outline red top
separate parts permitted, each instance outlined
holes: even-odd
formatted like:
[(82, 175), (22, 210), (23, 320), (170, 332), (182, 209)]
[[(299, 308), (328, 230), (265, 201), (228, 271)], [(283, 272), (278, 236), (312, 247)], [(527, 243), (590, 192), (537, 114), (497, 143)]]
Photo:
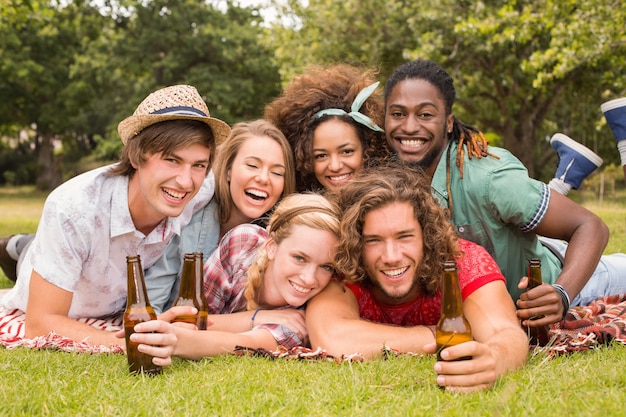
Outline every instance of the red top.
[[(372, 295), (370, 288), (359, 283), (346, 283), (347, 287), (353, 292), (359, 305), (360, 318), (378, 323), (391, 324), (403, 326), (430, 325), (436, 325), (440, 317), (441, 311), (441, 288), (432, 297), (421, 294), (414, 300), (400, 305), (388, 305), (377, 302)], [(458, 275), (463, 301), (477, 289), (490, 282), (499, 280), (506, 281), (496, 263), (483, 247), (463, 239), (459, 239), (460, 248), (465, 254), (457, 260)]]

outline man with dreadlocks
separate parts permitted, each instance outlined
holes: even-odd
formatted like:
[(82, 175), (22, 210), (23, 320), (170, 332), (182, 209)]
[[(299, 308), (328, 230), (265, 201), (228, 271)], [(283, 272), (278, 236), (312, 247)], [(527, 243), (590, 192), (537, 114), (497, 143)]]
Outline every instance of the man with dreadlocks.
[[(489, 147), (482, 133), (458, 120), (451, 111), (456, 95), (452, 78), (442, 67), (431, 61), (421, 59), (399, 66), (388, 80), (385, 89), (385, 129), (388, 143), (400, 160), (419, 166), (431, 177), (431, 193), (449, 213), (451, 220), (460, 236), (483, 246), (493, 256), (507, 280), (507, 289), (519, 307), (517, 314), (523, 325), (542, 326), (560, 321), (571, 305), (584, 305), (598, 297), (626, 292), (626, 254), (601, 255), (610, 236), (607, 226), (594, 214), (551, 189), (544, 183), (530, 178), (523, 164), (505, 149)], [(541, 259), (544, 285), (525, 293), (527, 261), (532, 258)], [(544, 315), (542, 319), (530, 321), (529, 318)]]

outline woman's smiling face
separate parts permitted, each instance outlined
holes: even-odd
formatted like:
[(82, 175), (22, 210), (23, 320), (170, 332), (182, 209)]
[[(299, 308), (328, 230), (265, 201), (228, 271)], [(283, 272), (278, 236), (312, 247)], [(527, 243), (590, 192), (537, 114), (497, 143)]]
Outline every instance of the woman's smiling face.
[(362, 143), (354, 126), (339, 119), (332, 118), (319, 124), (313, 134), (313, 165), (315, 177), (324, 188), (334, 190), (352, 179), (356, 173), (362, 169), (364, 152)]
[(239, 149), (228, 172), (230, 194), (233, 201), (233, 215), (241, 218), (246, 222), (259, 218), (273, 207), (282, 195), (284, 189), (285, 159), (281, 146), (272, 138), (264, 136), (247, 139)]

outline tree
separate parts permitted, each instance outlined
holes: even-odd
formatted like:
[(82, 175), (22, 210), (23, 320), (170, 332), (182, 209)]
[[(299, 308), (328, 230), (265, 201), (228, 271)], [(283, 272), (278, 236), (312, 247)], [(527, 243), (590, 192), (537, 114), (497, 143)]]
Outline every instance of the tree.
[[(0, 12), (0, 54), (2, 61), (0, 68), (0, 94), (2, 106), (0, 113), (0, 125), (7, 126), (33, 127), (35, 132), (33, 141), (38, 164), (37, 183), (39, 188), (48, 189), (57, 185), (61, 180), (60, 159), (54, 156), (55, 143), (69, 137), (87, 139), (86, 125), (77, 125), (78, 110), (91, 99), (88, 86), (76, 79), (71, 70), (82, 48), (97, 36), (102, 22), (99, 13), (85, 1), (76, 1), (63, 8), (55, 2), (33, 0), (11, 2)], [(78, 141), (67, 140), (68, 144), (79, 145)]]
[(229, 0), (225, 11), (220, 11), (208, 3), (191, 0), (155, 0), (148, 2), (135, 1), (126, 3), (133, 14), (118, 22), (119, 31), (114, 42), (113, 53), (116, 57), (116, 63), (124, 69), (123, 74), (135, 80), (133, 91), (135, 98), (142, 98), (151, 91), (162, 86), (180, 83), (188, 83), (194, 85), (204, 97), (214, 115), (232, 123), (261, 116), (264, 102), (280, 91), (280, 80), (278, 69), (271, 61), (273, 53), (259, 42), (262, 19), (256, 9), (234, 6)]
[(307, 8), (295, 0), (289, 0), (283, 15), (298, 23), (277, 36), (277, 53), (284, 74), (294, 75), (286, 69), (295, 66), (301, 71), (300, 61), (321, 63), (337, 61), (357, 62), (381, 68), (381, 78), (385, 78), (396, 64), (415, 58), (429, 58), (439, 63), (454, 76), (459, 99), (454, 111), (461, 119), (482, 129), (521, 159), (533, 176), (540, 176), (547, 159), (555, 157), (543, 138), (561, 130), (600, 152), (607, 162), (617, 161), (617, 154), (608, 128), (604, 125), (599, 106), (603, 101), (626, 94), (624, 79), (626, 63), (626, 11), (621, 1), (587, 2), (580, 0), (546, 1), (514, 0), (473, 2), (444, 0), (438, 2), (393, 0), (388, 1), (342, 2), (327, 0), (311, 0)]
[(275, 52), (277, 61), (281, 66), (283, 80), (288, 80), (300, 73), (308, 66), (341, 62), (377, 68), (384, 77), (405, 60), (403, 55), (404, 51), (415, 47), (417, 41), (406, 24), (406, 19), (414, 13), (413, 2), (403, 1), (369, 0), (311, 0), (305, 3), (298, 0), (273, 0), (269, 2), (278, 12), (278, 21), (274, 22), (266, 40)]
[(626, 50), (626, 44), (622, 29), (626, 12), (616, 4), (605, 2), (601, 4), (571, 0), (567, 1), (508, 1), (477, 3), (463, 2), (447, 2), (435, 16), (421, 16), (408, 23), (421, 31), (419, 46), (408, 55), (414, 57), (426, 55), (437, 61), (452, 72), (461, 92), (459, 101), (463, 117), (468, 114), (481, 129), (494, 132), (502, 138), (504, 147), (510, 150), (528, 167), (530, 175), (535, 175), (546, 160), (538, 157), (534, 145), (547, 150), (547, 144), (538, 140), (561, 129), (577, 138), (588, 137), (595, 124), (588, 118), (573, 120), (563, 114), (594, 114), (593, 121), (601, 119), (599, 108), (606, 90), (612, 88), (605, 77), (607, 73), (615, 72), (615, 52)]
[(220, 118), (231, 124), (239, 121), (257, 118), (262, 115), (264, 104), (280, 92), (280, 77), (277, 66), (272, 61), (273, 52), (260, 43), (262, 19), (256, 9), (235, 6), (227, 2), (224, 12), (207, 3), (194, 0), (155, 0), (150, 2), (127, 1), (122, 4), (127, 12), (115, 15), (116, 27), (114, 33), (108, 35), (105, 47), (110, 49), (110, 58), (107, 65), (110, 76), (119, 87), (115, 89), (119, 104), (106, 138), (99, 141), (98, 149), (107, 155), (111, 154), (110, 150), (120, 146), (115, 127), (120, 120), (133, 112), (137, 104), (149, 93), (164, 86), (183, 83), (195, 86), (206, 101), (212, 116)]
[[(39, 158), (39, 188), (52, 188), (60, 181), (91, 167), (81, 158), (93, 152), (89, 165), (115, 159), (121, 146), (116, 130), (119, 121), (133, 112), (138, 103), (150, 92), (167, 85), (186, 83), (194, 85), (206, 100), (213, 115), (230, 123), (260, 117), (265, 103), (280, 92), (280, 78), (277, 67), (272, 60), (273, 52), (261, 44), (261, 17), (256, 9), (237, 7), (228, 2), (223, 12), (206, 2), (191, 0), (138, 0), (102, 1), (91, 7), (89, 0), (61, 1), (11, 1), (0, 13), (0, 131), (14, 135), (21, 129), (34, 126), (33, 150), (26, 144), (18, 148)], [(61, 142), (63, 146), (57, 153), (53, 146)], [(0, 147), (0, 161), (5, 150)], [(94, 162), (93, 157), (102, 158)]]

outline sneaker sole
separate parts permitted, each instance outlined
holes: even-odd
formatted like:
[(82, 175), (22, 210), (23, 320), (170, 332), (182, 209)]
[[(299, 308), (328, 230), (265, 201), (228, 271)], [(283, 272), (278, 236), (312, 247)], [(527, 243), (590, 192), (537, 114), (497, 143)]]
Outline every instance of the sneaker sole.
[(550, 145), (555, 141), (560, 142), (576, 151), (598, 167), (603, 163), (603, 159), (596, 154), (588, 148), (565, 135), (560, 133), (555, 133), (550, 140)]
[(600, 105), (602, 113), (622, 107), (626, 107), (626, 97), (622, 98), (620, 98), (608, 101)]

